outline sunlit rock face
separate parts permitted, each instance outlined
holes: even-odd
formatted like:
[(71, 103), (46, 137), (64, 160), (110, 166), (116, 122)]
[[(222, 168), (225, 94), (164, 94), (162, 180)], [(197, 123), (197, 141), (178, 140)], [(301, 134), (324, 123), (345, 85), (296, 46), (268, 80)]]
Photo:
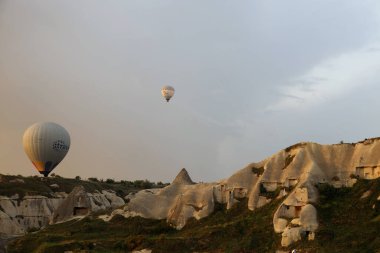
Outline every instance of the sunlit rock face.
[(317, 184), (330, 184), (336, 187), (351, 187), (356, 181), (356, 177), (371, 179), (380, 178), (380, 139), (370, 139), (362, 142), (351, 144), (322, 145), (314, 143), (300, 143), (287, 148), (260, 162), (250, 164), (237, 172), (230, 177), (213, 183), (201, 183), (195, 184), (191, 179), (186, 170), (182, 169), (170, 186), (161, 189), (145, 190), (127, 196), (128, 202), (122, 209), (118, 209), (109, 217), (101, 217), (106, 220), (117, 214), (127, 217), (139, 215), (146, 218), (165, 219), (174, 227), (181, 229), (189, 218), (199, 219), (208, 215), (213, 212), (215, 203), (226, 204), (227, 208), (231, 208), (235, 203), (248, 197), (248, 209), (255, 210), (277, 198), (283, 199), (273, 217), (274, 231), (282, 234), (282, 245), (287, 246), (298, 240), (303, 236), (313, 239), (318, 226), (317, 211), (314, 206), (318, 199)]
[[(146, 218), (161, 219), (166, 219), (170, 224), (179, 229), (185, 225), (187, 220), (191, 217), (198, 219), (208, 216), (214, 209), (214, 184), (195, 184), (191, 179), (186, 170), (183, 168), (170, 185), (161, 189), (149, 189), (140, 191), (134, 194), (131, 194), (126, 197), (128, 203), (123, 209), (115, 210), (112, 215), (120, 214), (126, 217), (137, 216), (141, 216)], [(112, 216), (110, 217), (102, 217), (106, 220), (109, 220)]]

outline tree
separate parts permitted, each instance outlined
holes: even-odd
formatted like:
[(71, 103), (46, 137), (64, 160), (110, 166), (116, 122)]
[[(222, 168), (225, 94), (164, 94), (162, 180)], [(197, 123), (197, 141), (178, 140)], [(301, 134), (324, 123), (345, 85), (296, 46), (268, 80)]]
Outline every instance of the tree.
[(115, 180), (113, 179), (106, 179), (106, 183), (113, 184), (115, 183)]

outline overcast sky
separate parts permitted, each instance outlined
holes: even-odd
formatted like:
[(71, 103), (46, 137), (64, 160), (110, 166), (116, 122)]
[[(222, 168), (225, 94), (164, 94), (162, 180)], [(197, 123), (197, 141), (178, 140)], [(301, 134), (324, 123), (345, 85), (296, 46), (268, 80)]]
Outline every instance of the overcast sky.
[[(234, 1), (186, 0), (0, 0), (0, 173), (31, 175), (37, 174), (23, 151), (21, 139), (25, 129), (35, 122), (52, 121), (64, 126), (71, 135), (71, 150), (54, 172), (65, 177), (91, 177), (133, 180), (140, 179), (170, 182), (184, 166), (195, 181), (213, 181), (227, 177), (250, 162), (259, 161), (290, 145), (302, 141), (309, 141), (327, 144), (341, 141), (354, 142), (370, 137), (380, 136), (380, 2), (376, 0), (289, 0), (285, 1), (271, 0)], [(161, 96), (160, 90), (163, 85), (172, 85), (176, 90), (175, 97), (167, 104)]]

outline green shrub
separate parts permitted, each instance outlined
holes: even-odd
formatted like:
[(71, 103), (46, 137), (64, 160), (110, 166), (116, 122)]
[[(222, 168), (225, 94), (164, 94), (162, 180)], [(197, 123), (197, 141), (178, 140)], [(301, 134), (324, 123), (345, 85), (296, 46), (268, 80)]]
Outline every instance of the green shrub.
[(254, 174), (258, 174), (256, 175), (259, 176), (263, 174), (264, 172), (264, 167), (258, 167), (260, 168), (252, 167), (252, 169), (251, 169)]
[(106, 183), (110, 184), (114, 184), (115, 182), (115, 180), (113, 179), (106, 179)]

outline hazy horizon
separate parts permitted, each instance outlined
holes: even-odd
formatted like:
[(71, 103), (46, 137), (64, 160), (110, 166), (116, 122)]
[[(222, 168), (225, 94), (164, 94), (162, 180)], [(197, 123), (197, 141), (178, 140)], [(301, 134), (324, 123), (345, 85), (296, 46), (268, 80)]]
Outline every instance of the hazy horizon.
[[(354, 1), (251, 1), (164, 1), (36, 0), (0, 0), (0, 144), (0, 173), (34, 175), (38, 174), (24, 153), (21, 140), (24, 131), (35, 122), (53, 121), (65, 127), (71, 135), (71, 148), (63, 162), (53, 172), (66, 177), (90, 177), (169, 182), (185, 167), (194, 181), (213, 181), (227, 177), (251, 162), (257, 162), (286, 147), (301, 141), (310, 141), (324, 144), (361, 141), (365, 138), (380, 136), (380, 119), (378, 115), (380, 87), (380, 2), (374, 0)], [(171, 85), (177, 90), (174, 98), (167, 104), (161, 95), (160, 90), (163, 85)]]

